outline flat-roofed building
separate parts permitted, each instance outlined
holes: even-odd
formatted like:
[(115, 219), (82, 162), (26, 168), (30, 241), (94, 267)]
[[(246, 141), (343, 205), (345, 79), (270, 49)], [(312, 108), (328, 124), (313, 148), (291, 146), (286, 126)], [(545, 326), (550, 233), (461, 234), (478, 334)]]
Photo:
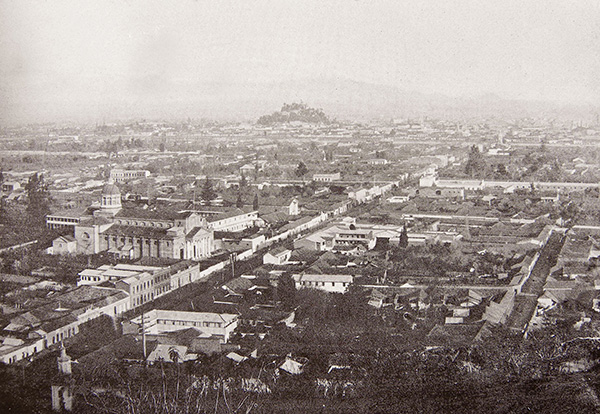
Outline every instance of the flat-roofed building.
[(370, 250), (374, 248), (376, 244), (376, 239), (372, 230), (368, 229), (352, 229), (340, 229), (334, 236), (333, 240), (334, 246), (338, 245), (352, 246), (361, 245), (367, 249)]
[(146, 170), (136, 170), (116, 169), (112, 169), (110, 173), (110, 178), (116, 182), (125, 182), (138, 179), (147, 178), (150, 176), (150, 171)]
[[(144, 329), (147, 334), (159, 334), (193, 328), (197, 329), (208, 336), (221, 338), (222, 343), (228, 342), (232, 332), (237, 328), (239, 316), (235, 314), (204, 312), (193, 312), (155, 309), (144, 314)], [(141, 326), (142, 321), (140, 316), (133, 319), (132, 322)]]
[(46, 216), (46, 226), (51, 229), (67, 229), (71, 230), (74, 235), (74, 230), (77, 225), (81, 223), (81, 218), (85, 211), (85, 209), (65, 209), (67, 210), (58, 211), (53, 213)]
[(321, 290), (332, 293), (345, 293), (349, 287), (353, 282), (355, 276), (349, 275), (312, 274), (295, 274), (293, 277), (297, 289), (308, 288)]
[(79, 277), (77, 283), (78, 286), (87, 285), (97, 285), (109, 281), (113, 282), (133, 276), (137, 275), (143, 272), (148, 272), (153, 273), (163, 268), (156, 266), (148, 266), (125, 264), (117, 264), (115, 265), (103, 265), (95, 269), (85, 269), (79, 273)]
[(341, 174), (338, 172), (334, 173), (328, 173), (314, 174), (313, 177), (313, 181), (324, 182), (328, 182), (339, 181), (341, 178)]
[(79, 273), (78, 286), (96, 285), (109, 283), (126, 292), (130, 298), (130, 308), (134, 308), (150, 301), (172, 290), (197, 280), (200, 274), (198, 263), (191, 261), (181, 261), (169, 266), (151, 266), (127, 264), (103, 265), (95, 269), (86, 269)]

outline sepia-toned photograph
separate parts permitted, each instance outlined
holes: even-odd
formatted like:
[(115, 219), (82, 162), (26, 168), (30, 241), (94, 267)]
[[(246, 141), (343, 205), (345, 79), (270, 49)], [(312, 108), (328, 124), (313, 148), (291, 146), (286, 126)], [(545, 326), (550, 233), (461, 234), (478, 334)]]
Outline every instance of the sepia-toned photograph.
[(501, 0), (488, 2), (463, 0), (0, 0), (0, 413), (22, 414), (397, 414), (562, 414), (600, 413), (600, 0)]

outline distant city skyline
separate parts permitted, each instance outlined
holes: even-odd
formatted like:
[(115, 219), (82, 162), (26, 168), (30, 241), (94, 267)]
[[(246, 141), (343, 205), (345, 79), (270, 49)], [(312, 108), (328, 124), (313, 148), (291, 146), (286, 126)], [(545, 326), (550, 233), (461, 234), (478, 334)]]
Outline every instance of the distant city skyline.
[(439, 94), (448, 107), (467, 100), (496, 100), (552, 102), (558, 105), (580, 105), (587, 108), (600, 108), (600, 2), (506, 1), (485, 3), (472, 1), (203, 1), (181, 0), (174, 2), (146, 0), (80, 2), (73, 0), (24, 0), (0, 2), (0, 124), (57, 120), (92, 120), (142, 116), (176, 118), (196, 117), (251, 118), (265, 111), (276, 110), (283, 101), (303, 100), (315, 105), (331, 105), (337, 111), (354, 114), (362, 109), (376, 114), (378, 105), (398, 106), (398, 115), (418, 110), (424, 113)]

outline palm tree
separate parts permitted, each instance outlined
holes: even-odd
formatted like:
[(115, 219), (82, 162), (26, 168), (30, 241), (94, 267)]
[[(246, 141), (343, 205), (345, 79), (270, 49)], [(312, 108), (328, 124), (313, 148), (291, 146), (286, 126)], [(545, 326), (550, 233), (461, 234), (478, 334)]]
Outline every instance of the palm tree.
[(173, 347), (171, 347), (168, 352), (169, 357), (172, 362), (177, 363), (179, 362), (180, 357), (179, 353), (177, 349)]

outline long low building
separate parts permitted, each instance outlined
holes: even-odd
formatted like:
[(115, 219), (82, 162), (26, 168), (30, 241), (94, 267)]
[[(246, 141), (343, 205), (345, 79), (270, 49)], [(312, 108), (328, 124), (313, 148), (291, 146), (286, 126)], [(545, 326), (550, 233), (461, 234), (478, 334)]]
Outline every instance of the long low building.
[[(163, 267), (123, 264), (102, 266), (96, 269), (86, 269), (79, 274), (78, 286), (61, 293), (57, 293), (35, 301), (36, 305), (26, 309), (26, 303), (20, 303), (11, 310), (15, 315), (0, 335), (3, 339), (0, 348), (0, 362), (11, 363), (30, 357), (43, 350), (54, 346), (78, 333), (81, 324), (103, 315), (114, 318), (120, 316), (125, 312), (140, 306), (173, 290), (197, 280), (211, 273), (210, 268), (200, 272), (200, 264), (190, 261), (181, 261), (169, 266)], [(112, 287), (104, 287), (110, 283)]]
[(161, 269), (161, 267), (155, 266), (147, 266), (124, 264), (118, 264), (114, 265), (103, 265), (94, 269), (85, 269), (78, 274), (77, 286), (88, 285), (98, 285), (107, 282), (113, 282), (133, 276), (139, 275), (140, 273), (145, 272), (153, 273)]
[(355, 276), (349, 275), (316, 274), (297, 274), (292, 276), (297, 289), (309, 288), (316, 289), (332, 293), (345, 293), (353, 282)]
[(146, 170), (136, 170), (116, 169), (112, 169), (110, 173), (110, 177), (116, 182), (126, 182), (132, 180), (141, 179), (150, 177), (150, 171)]
[(0, 347), (0, 361), (9, 364), (32, 356), (46, 349), (56, 346), (64, 340), (78, 334), (81, 324), (103, 315), (114, 317), (118, 316), (130, 309), (129, 295), (121, 290), (94, 286), (80, 286), (62, 293), (53, 295), (38, 306), (14, 316), (2, 331), (3, 341)]
[(420, 187), (429, 187), (434, 186), (442, 188), (459, 188), (467, 190), (479, 190), (497, 188), (502, 188), (507, 192), (511, 192), (515, 190), (528, 190), (533, 186), (536, 190), (545, 191), (558, 191), (566, 193), (576, 191), (583, 191), (587, 189), (599, 188), (600, 184), (596, 183), (560, 182), (520, 181), (475, 180), (469, 179), (462, 180), (458, 179), (441, 179), (436, 176), (430, 176), (421, 178), (420, 183)]
[(173, 290), (198, 279), (200, 275), (199, 264), (191, 261), (181, 261), (172, 265), (162, 267), (125, 264), (105, 265), (95, 269), (86, 269), (79, 273), (77, 285), (97, 285), (109, 282), (115, 287), (124, 291), (129, 295), (131, 308), (135, 308), (153, 300)]
[[(218, 337), (224, 343), (228, 342), (231, 334), (237, 328), (239, 316), (235, 314), (216, 313), (206, 312), (194, 312), (167, 310), (159, 310), (155, 309), (144, 314), (143, 318), (144, 331), (148, 334), (159, 334), (192, 328), (194, 328), (206, 335), (212, 337)], [(142, 315), (130, 321), (137, 325), (142, 326)]]
[[(398, 243), (404, 227), (393, 225), (382, 225), (363, 223), (358, 224), (353, 221), (344, 221), (334, 224), (304, 237), (294, 241), (294, 247), (320, 251), (342, 251), (344, 247), (360, 246), (367, 250), (373, 249), (379, 241), (390, 243)], [(410, 245), (420, 245), (429, 242), (438, 242), (447, 244), (451, 244), (463, 238), (457, 231), (426, 231), (420, 233), (412, 232), (408, 233), (408, 241)]]

